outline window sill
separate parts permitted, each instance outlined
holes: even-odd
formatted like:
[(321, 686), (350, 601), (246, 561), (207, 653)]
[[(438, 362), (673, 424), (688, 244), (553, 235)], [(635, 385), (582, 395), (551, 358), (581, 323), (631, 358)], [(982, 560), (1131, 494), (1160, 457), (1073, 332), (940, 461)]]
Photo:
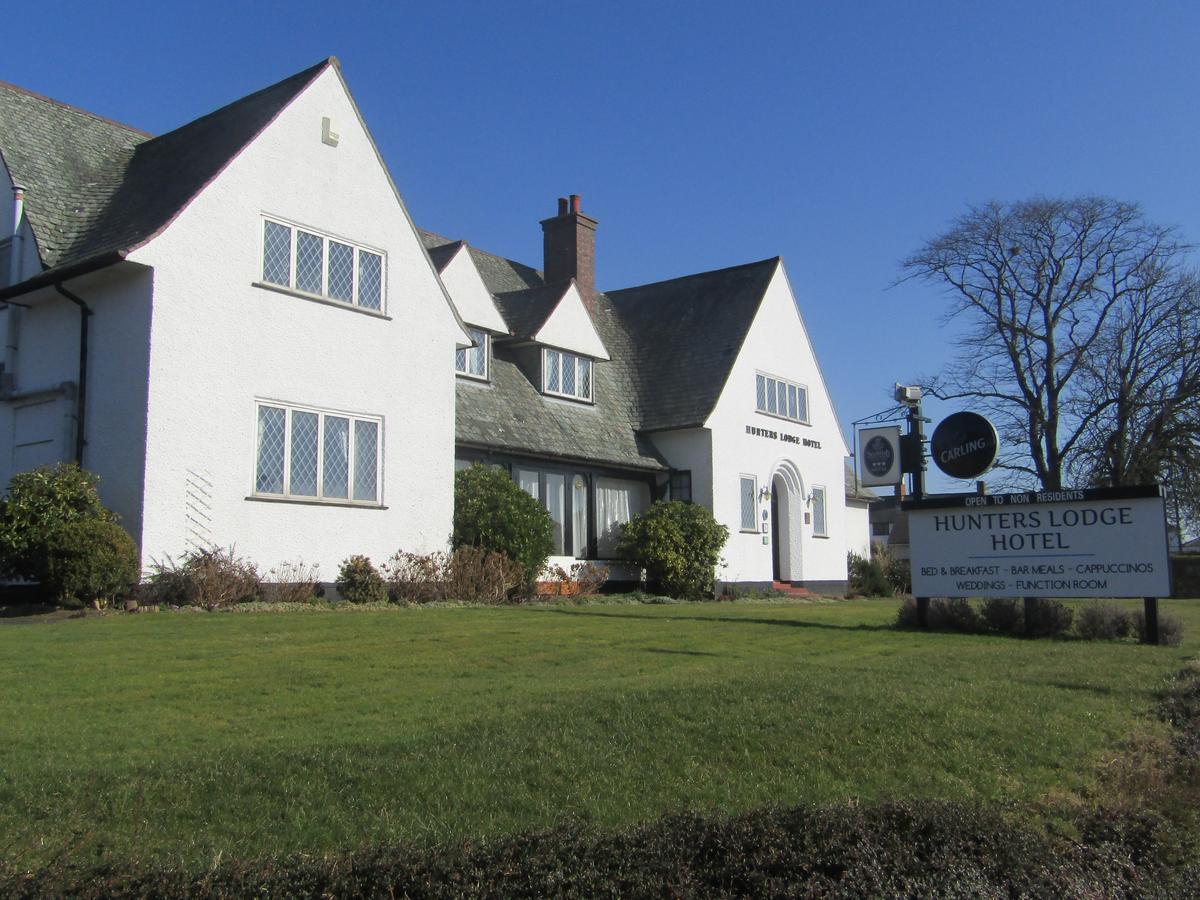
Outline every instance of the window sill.
[(831, 535), (826, 534), (813, 534), (812, 537), (819, 540), (829, 540)]
[(373, 502), (292, 497), (259, 495), (248, 495), (244, 499), (248, 501), (268, 503), (290, 504), (299, 505), (374, 510), (387, 510), (387, 506)]
[(557, 393), (543, 390), (541, 393), (543, 397), (551, 400), (567, 402), (575, 405), (590, 406), (594, 407), (595, 403), (594, 399), (587, 399), (581, 398), (571, 395)]
[(739, 529), (739, 534), (761, 535), (761, 531), (742, 528), (743, 529)]
[(766, 417), (788, 422), (794, 425), (799, 425), (807, 427), (812, 427), (811, 421), (803, 421), (780, 415), (766, 411), (756, 409), (756, 413)]
[(490, 379), (486, 376), (481, 376), (462, 372), (455, 370), (456, 378), (480, 384), (490, 384)]
[(254, 287), (354, 312), (376, 318), (391, 321), (392, 317), (381, 311), (374, 310), (343, 301), (294, 289), (289, 287), (258, 281), (250, 283)]

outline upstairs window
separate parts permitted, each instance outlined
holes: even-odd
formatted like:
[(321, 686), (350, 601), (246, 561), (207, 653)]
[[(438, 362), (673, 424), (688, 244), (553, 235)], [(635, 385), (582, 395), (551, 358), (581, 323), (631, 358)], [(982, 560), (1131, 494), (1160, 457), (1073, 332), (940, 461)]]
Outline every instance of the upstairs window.
[(804, 424), (809, 424), (807, 387), (799, 384), (762, 373), (756, 373), (756, 408), (758, 412), (790, 420)]
[(591, 402), (593, 398), (593, 364), (591, 359), (562, 351), (548, 348), (542, 350), (543, 393)]
[(476, 346), (469, 348), (456, 349), (455, 369), (458, 374), (482, 380), (488, 380), (489, 340), (489, 335), (484, 331), (470, 327), (468, 330)]
[(380, 252), (361, 247), (305, 228), (264, 218), (262, 277), (264, 283), (374, 311), (382, 311), (384, 288), (384, 255)]

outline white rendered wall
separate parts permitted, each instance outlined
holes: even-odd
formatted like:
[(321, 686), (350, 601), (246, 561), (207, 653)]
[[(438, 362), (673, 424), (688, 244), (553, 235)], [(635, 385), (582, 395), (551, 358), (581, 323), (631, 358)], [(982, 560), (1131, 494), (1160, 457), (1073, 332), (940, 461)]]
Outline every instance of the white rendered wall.
[[(99, 475), (101, 501), (120, 516), (122, 525), (140, 542), (144, 463), (147, 378), (152, 282), (149, 271), (124, 265), (71, 281), (65, 286), (93, 309), (89, 327), (88, 376), (83, 467)], [(79, 356), (80, 308), (48, 288), (21, 298), (30, 307), (21, 311), (15, 385), (18, 396), (68, 383), (72, 390), (54, 400), (63, 418), (57, 449), (57, 460), (73, 460)], [(31, 400), (0, 404), (0, 477), (6, 485), (13, 472), (13, 412)]]
[(466, 245), (462, 245), (459, 250), (441, 272), (440, 278), (465, 323), (500, 334), (509, 334), (508, 329), (477, 269)]
[[(847, 527), (843, 467), (848, 452), (809, 339), (781, 264), (771, 282), (718, 402), (706, 425), (712, 434), (713, 511), (716, 518), (728, 526), (731, 534), (724, 553), (726, 566), (721, 580), (760, 582), (772, 580), (772, 554), (768, 536), (762, 535), (762, 512), (770, 509), (769, 501), (757, 500), (755, 533), (740, 532), (740, 474), (755, 476), (757, 489), (771, 485), (775, 474), (782, 473), (792, 488), (779, 502), (787, 517), (784, 577), (797, 582), (844, 582), (846, 578)], [(807, 386), (810, 424), (800, 424), (756, 411), (756, 372), (763, 372)], [(803, 522), (804, 513), (812, 511), (806, 500), (815, 485), (826, 489), (827, 537), (815, 536), (812, 522)], [(778, 434), (776, 438), (747, 433), (747, 425)], [(802, 444), (804, 439), (819, 443), (819, 448)]]
[[(203, 538), (215, 546), (231, 546), (266, 569), (286, 560), (318, 564), (322, 580), (334, 580), (340, 560), (361, 552), (379, 563), (399, 548), (420, 553), (446, 547), (451, 529), (454, 446), (454, 345), (464, 339), (438, 281), (335, 70), (329, 67), (195, 199), (166, 231), (133, 255), (156, 268), (147, 450), (144, 557), (177, 556)], [(256, 398), (383, 417), (382, 509), (250, 500), (255, 479)], [(386, 319), (251, 285), (262, 275), (261, 246), (264, 213), (386, 251)], [(321, 142), (323, 116), (341, 139), (336, 149)], [(192, 526), (202, 507), (207, 517), (200, 537)]]
[(848, 503), (846, 509), (847, 549), (865, 558), (871, 558), (871, 539), (868, 506)]
[(712, 434), (706, 429), (687, 429), (683, 430), (654, 432), (651, 436), (652, 441), (671, 467), (680, 470), (690, 470), (693, 502), (711, 509), (713, 492), (712, 466)]
[(568, 287), (556, 306), (534, 338), (535, 342), (602, 360), (609, 360), (610, 356), (605, 348), (585, 307), (577, 287), (573, 282)]

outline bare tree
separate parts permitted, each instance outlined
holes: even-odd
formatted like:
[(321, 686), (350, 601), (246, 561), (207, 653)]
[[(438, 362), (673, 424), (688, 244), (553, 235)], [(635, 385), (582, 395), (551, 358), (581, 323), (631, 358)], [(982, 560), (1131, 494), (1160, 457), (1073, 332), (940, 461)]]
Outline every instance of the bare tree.
[(1200, 460), (1196, 439), (1200, 388), (1200, 295), (1195, 275), (1183, 265), (1189, 248), (1173, 229), (1148, 222), (1137, 205), (1104, 198), (1088, 197), (1065, 200), (1044, 199), (974, 207), (902, 263), (902, 281), (916, 279), (945, 287), (951, 303), (945, 319), (968, 324), (959, 356), (945, 372), (924, 380), (934, 397), (966, 401), (995, 421), (1003, 444), (998, 466), (1009, 471), (1012, 480), (1055, 490), (1066, 485), (1136, 484), (1163, 479), (1174, 465), (1195, 473)]

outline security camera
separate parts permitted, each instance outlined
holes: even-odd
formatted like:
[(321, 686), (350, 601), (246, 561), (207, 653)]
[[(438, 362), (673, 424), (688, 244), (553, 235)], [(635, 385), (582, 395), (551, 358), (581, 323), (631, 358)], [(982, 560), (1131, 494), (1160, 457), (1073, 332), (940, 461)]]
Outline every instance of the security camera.
[(894, 392), (895, 400), (901, 403), (915, 403), (920, 401), (923, 395), (922, 388), (917, 385), (913, 385), (907, 386), (896, 383)]

